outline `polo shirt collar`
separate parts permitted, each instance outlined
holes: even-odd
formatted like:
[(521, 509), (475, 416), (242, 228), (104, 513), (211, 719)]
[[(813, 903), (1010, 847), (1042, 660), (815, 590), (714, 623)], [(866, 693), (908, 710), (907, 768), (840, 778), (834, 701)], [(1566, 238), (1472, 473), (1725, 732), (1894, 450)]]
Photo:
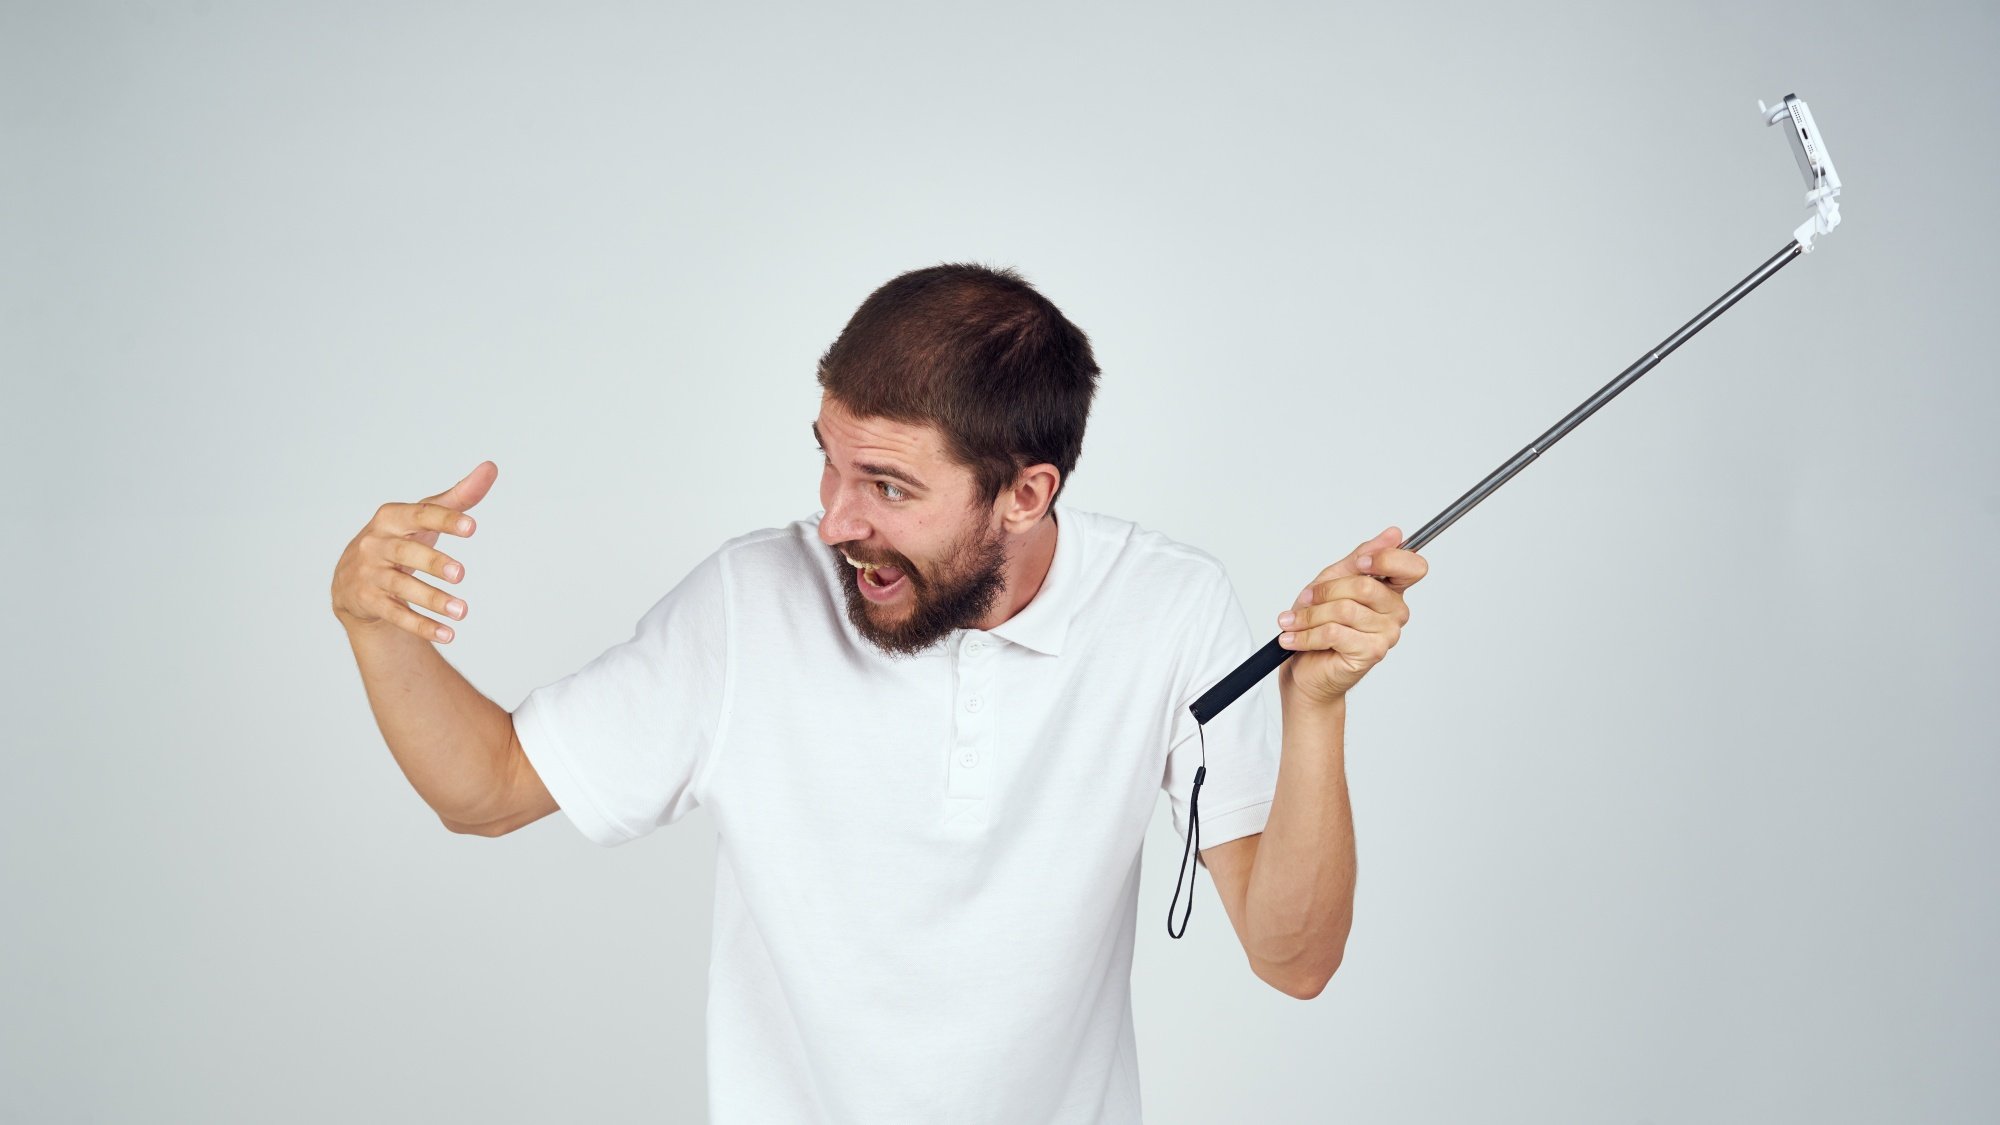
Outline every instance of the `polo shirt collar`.
[(1060, 655), (1070, 622), (1075, 612), (1082, 571), (1084, 543), (1081, 524), (1074, 515), (1069, 516), (1071, 522), (1068, 528), (1061, 527), (1062, 508), (1052, 505), (1051, 511), (1056, 519), (1057, 539), (1048, 571), (1039, 590), (1027, 605), (1006, 621), (988, 630), (990, 634), (1048, 655)]

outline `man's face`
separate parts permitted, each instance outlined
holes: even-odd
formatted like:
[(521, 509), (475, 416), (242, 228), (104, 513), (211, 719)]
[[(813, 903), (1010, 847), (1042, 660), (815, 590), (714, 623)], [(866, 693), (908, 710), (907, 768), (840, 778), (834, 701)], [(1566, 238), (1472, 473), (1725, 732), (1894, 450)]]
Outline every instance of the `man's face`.
[[(971, 470), (948, 459), (937, 429), (854, 415), (825, 395), (813, 432), (826, 457), (820, 484), (822, 516), (818, 533), (845, 575), (846, 612), (859, 633), (879, 648), (891, 654), (917, 654), (957, 629), (971, 627), (989, 613), (1005, 586), (1006, 538), (996, 506), (973, 505), (975, 489)], [(871, 575), (848, 560), (881, 567)]]

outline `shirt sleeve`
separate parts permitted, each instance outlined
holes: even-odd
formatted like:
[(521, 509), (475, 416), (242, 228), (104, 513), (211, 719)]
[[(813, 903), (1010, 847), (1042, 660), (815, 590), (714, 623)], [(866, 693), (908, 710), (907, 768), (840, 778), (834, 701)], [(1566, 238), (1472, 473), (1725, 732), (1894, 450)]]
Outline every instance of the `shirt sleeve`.
[(719, 732), (728, 703), (729, 638), (725, 557), (720, 549), (698, 565), (639, 619), (630, 639), (609, 648), (579, 670), (530, 692), (512, 714), (516, 731), (528, 759), (561, 809), (585, 837), (606, 847), (634, 840), (676, 820), (700, 803), (695, 792), (716, 752)]
[(1205, 759), (1207, 768), (1199, 795), (1200, 849), (1263, 831), (1275, 793), (1281, 746), (1281, 719), (1274, 673), (1264, 677), (1201, 728), (1187, 707), (1270, 639), (1254, 637), (1232, 583), (1218, 567), (1216, 584), (1190, 638), (1191, 651), (1184, 666), (1191, 669), (1172, 723), (1163, 788), (1168, 792), (1174, 828), (1185, 842), (1189, 832), (1190, 800), (1195, 774)]

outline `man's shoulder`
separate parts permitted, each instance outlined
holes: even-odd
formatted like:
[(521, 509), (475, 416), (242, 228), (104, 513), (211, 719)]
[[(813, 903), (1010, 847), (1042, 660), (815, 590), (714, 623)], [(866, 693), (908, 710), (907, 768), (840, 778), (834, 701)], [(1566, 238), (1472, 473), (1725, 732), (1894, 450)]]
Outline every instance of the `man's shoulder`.
[(1224, 564), (1215, 554), (1137, 521), (1094, 513), (1083, 513), (1092, 538), (1103, 536), (1092, 547), (1095, 581), (1086, 583), (1096, 596), (1088, 597), (1088, 613), (1110, 619), (1120, 630), (1142, 629), (1148, 645), (1163, 654), (1177, 653), (1184, 666), (1191, 667), (1208, 659), (1206, 647), (1221, 622), (1227, 622), (1237, 598)]
[(1112, 566), (1130, 573), (1177, 583), (1188, 581), (1217, 581), (1228, 584), (1228, 570), (1213, 553), (1159, 530), (1121, 516), (1065, 508), (1063, 517), (1076, 516), (1085, 533), (1116, 546), (1109, 555)]
[(803, 517), (784, 525), (762, 527), (744, 532), (726, 540), (711, 552), (708, 560), (731, 572), (744, 570), (810, 572), (821, 569), (823, 551), (819, 549), (816, 530), (817, 517)]
[(723, 542), (716, 550), (715, 554), (728, 555), (744, 551), (770, 553), (803, 552), (799, 550), (806, 538), (812, 535), (814, 521), (803, 518), (781, 526), (768, 526), (746, 531)]

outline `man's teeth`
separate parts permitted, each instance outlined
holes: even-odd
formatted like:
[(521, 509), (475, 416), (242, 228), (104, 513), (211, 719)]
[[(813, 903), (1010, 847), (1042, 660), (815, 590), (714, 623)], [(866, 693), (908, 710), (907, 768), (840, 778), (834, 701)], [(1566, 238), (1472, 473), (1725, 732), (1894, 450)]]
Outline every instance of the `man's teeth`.
[(854, 559), (843, 552), (843, 558), (861, 572), (862, 579), (872, 585), (883, 588), (883, 584), (879, 580), (877, 572), (881, 567), (889, 564), (866, 564)]

